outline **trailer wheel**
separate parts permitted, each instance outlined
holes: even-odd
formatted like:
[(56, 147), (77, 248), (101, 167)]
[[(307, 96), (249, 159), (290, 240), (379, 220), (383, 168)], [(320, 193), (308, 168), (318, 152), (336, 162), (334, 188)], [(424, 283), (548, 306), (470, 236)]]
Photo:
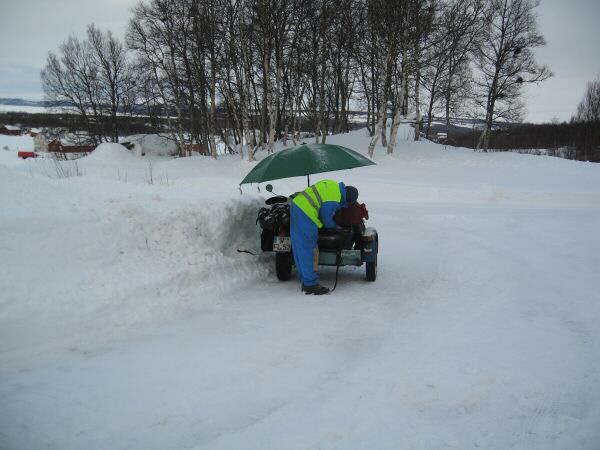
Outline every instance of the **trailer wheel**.
[(366, 277), (367, 281), (372, 282), (376, 281), (377, 275), (377, 262), (376, 260), (372, 262), (366, 262)]
[[(366, 277), (367, 281), (372, 282), (376, 281), (377, 275), (377, 255), (375, 255), (375, 257), (374, 261), (370, 262), (366, 262)], [(378, 237), (376, 237), (377, 245), (377, 251), (378, 249)]]
[(291, 278), (292, 270), (292, 253), (276, 252), (276, 272), (277, 278), (281, 281), (287, 281)]

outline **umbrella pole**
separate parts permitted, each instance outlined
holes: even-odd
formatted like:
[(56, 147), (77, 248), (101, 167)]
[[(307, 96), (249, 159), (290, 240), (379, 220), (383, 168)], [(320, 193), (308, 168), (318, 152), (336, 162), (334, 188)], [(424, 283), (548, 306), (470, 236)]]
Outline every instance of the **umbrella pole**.
[(311, 186), (310, 185), (310, 177), (307, 173), (307, 187)]

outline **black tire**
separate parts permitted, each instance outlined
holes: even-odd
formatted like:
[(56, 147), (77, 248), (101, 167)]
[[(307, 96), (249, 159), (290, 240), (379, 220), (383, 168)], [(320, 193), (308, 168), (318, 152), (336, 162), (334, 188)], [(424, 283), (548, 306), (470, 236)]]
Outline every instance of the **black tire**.
[(292, 272), (292, 253), (276, 252), (276, 272), (277, 278), (281, 281), (287, 281), (291, 278)]
[(366, 277), (367, 281), (372, 282), (376, 281), (377, 275), (377, 262), (376, 260), (372, 262), (366, 262)]
[[(372, 282), (376, 281), (377, 277), (377, 255), (375, 255), (375, 260), (372, 262), (366, 262), (366, 277), (367, 281)], [(378, 237), (376, 237), (377, 245), (377, 252), (379, 246), (378, 241)]]

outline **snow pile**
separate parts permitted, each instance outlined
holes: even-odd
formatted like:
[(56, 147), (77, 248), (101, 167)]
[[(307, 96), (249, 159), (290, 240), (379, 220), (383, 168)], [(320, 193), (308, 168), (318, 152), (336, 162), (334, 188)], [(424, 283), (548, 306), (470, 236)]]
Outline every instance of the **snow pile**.
[(177, 147), (174, 141), (167, 136), (155, 134), (142, 134), (125, 137), (121, 140), (123, 144), (132, 144), (133, 146), (132, 150), (136, 156), (141, 156), (149, 155), (152, 156), (172, 156), (177, 154)]
[(86, 161), (90, 162), (107, 163), (117, 164), (124, 162), (129, 162), (133, 160), (133, 155), (127, 148), (120, 144), (116, 143), (102, 143), (89, 155), (86, 157)]
[[(30, 320), (36, 324), (35, 331), (20, 336), (20, 341), (47, 342), (49, 333), (55, 338), (80, 335), (79, 342), (90, 342), (123, 335), (142, 325), (146, 327), (180, 317), (214, 302), (223, 293), (241, 284), (262, 279), (273, 274), (264, 257), (258, 258), (236, 252), (238, 248), (257, 251), (256, 213), (262, 202), (250, 196), (203, 202), (197, 205), (178, 198), (164, 199), (159, 192), (143, 195), (135, 202), (129, 198), (134, 192), (138, 197), (142, 193), (132, 185), (124, 184), (116, 188), (96, 180), (96, 189), (89, 190), (85, 185), (87, 177), (83, 176), (71, 183), (54, 186), (49, 179), (17, 174), (0, 165), (5, 192), (11, 196), (4, 201), (4, 209), (12, 219), (3, 222), (3, 235), (6, 239), (0, 246), (11, 261), (11, 270), (0, 274), (0, 288), (5, 294), (0, 301), (0, 328), (11, 331), (14, 339), (21, 332), (16, 324)], [(2, 340), (0, 351), (10, 348), (11, 342)], [(47, 326), (61, 322), (60, 331)], [(27, 234), (21, 234), (24, 222)], [(35, 273), (35, 284), (29, 281)], [(37, 252), (41, 243), (44, 250)]]

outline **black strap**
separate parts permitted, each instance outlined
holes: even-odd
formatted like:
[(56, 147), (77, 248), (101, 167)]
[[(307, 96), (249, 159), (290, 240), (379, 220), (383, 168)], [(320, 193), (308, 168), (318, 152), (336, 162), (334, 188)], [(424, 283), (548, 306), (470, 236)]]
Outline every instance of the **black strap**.
[(339, 270), (341, 262), (341, 251), (338, 250), (336, 253), (336, 271), (334, 285), (330, 292), (332, 292), (336, 289), (337, 285), (338, 279)]
[(254, 256), (258, 256), (257, 254), (252, 252), (253, 251), (245, 250), (237, 249), (237, 252), (240, 253), (247, 253)]

